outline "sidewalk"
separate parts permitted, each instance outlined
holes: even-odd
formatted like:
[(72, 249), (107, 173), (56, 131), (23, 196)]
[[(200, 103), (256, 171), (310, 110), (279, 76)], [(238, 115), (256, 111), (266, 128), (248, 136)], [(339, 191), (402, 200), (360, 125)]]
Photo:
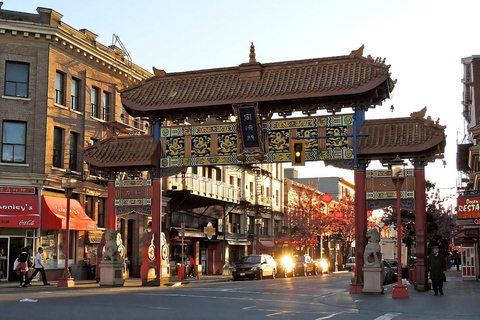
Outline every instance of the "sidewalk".
[(359, 313), (370, 311), (379, 311), (387, 313), (395, 312), (416, 319), (422, 315), (433, 317), (437, 316), (440, 319), (450, 318), (463, 319), (480, 319), (480, 281), (462, 281), (461, 272), (453, 268), (446, 271), (447, 280), (444, 284), (444, 295), (433, 296), (433, 291), (420, 292), (414, 290), (414, 285), (408, 285), (409, 299), (393, 299), (392, 294), (393, 284), (385, 286), (385, 293), (381, 295), (350, 294), (347, 288), (346, 291), (323, 296), (318, 299), (319, 303), (346, 308), (358, 309)]
[[(192, 278), (188, 278), (182, 281), (176, 276), (170, 277), (169, 282), (164, 286), (174, 286), (190, 284), (201, 283), (224, 282), (230, 281), (232, 278), (229, 274), (228, 276), (222, 275), (202, 275), (200, 279)], [(75, 287), (80, 288), (93, 288), (100, 287), (98, 283), (94, 280), (75, 280)], [(125, 280), (124, 287), (142, 287), (142, 280), (139, 278), (130, 278)], [(19, 282), (7, 281), (9, 282), (0, 282), (0, 290), (7, 288), (19, 288)], [(42, 281), (32, 281), (30, 288), (47, 288), (45, 285), (44, 287)], [(57, 288), (57, 281), (49, 281), (51, 285), (47, 287), (49, 288)]]

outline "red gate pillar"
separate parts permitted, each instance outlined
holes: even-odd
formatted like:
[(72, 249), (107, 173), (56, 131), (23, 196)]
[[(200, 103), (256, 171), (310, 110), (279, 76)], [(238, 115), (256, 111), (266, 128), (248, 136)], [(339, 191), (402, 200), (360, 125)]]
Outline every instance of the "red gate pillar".
[(415, 190), (415, 223), (416, 245), (416, 253), (415, 290), (422, 291), (426, 291), (430, 290), (430, 285), (428, 281), (427, 251), (427, 227), (426, 206), (425, 160), (414, 160)]
[(109, 229), (116, 230), (116, 222), (115, 201), (115, 183), (116, 177), (114, 173), (112, 173), (109, 178), (108, 183), (108, 190), (107, 206), (106, 229)]
[[(161, 190), (160, 179), (161, 178), (157, 177), (152, 180), (152, 192), (153, 196), (152, 197), (152, 232), (154, 236), (155, 254), (156, 279), (160, 280), (161, 256), (161, 245), (160, 241), (161, 237), (160, 230), (160, 202)], [(160, 281), (154, 283), (160, 285)]]
[(363, 162), (359, 162), (357, 166), (354, 170), (355, 194), (355, 265), (356, 263), (354, 280), (350, 288), (350, 293), (362, 293), (363, 275), (363, 259), (366, 242), (367, 219), (366, 200), (366, 171), (367, 163)]

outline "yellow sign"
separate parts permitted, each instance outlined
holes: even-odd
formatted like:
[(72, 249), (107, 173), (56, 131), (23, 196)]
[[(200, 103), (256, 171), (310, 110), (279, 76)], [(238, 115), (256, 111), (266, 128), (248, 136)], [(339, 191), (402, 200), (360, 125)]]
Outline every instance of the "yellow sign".
[(215, 229), (214, 227), (204, 227), (204, 234), (207, 235), (214, 235), (216, 234)]

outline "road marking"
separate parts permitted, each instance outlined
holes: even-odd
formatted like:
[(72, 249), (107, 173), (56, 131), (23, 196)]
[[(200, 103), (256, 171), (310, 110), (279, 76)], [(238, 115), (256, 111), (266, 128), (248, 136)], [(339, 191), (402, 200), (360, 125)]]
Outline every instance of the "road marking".
[(383, 315), (374, 319), (375, 320), (389, 320), (401, 314), (402, 313), (387, 313)]
[(331, 318), (337, 315), (345, 313), (344, 311), (340, 311), (342, 312), (334, 313), (333, 313), (329, 315), (324, 317), (318, 318), (315, 320), (322, 320)]
[(20, 302), (32, 302), (34, 303), (38, 301), (38, 300), (26, 298), (25, 299), (21, 299)]

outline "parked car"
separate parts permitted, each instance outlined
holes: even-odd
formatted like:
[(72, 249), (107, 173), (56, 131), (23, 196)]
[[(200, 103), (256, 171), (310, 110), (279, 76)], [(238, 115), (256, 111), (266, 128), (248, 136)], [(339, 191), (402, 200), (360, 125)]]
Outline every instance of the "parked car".
[(383, 260), (384, 270), (384, 284), (386, 284), (394, 282), (395, 276), (394, 277), (394, 272), (390, 264), (385, 260)]
[(317, 270), (320, 268), (317, 265), (318, 262), (316, 262), (308, 255), (302, 255), (300, 256), (295, 256), (295, 272), (298, 276), (299, 275), (307, 276), (309, 274), (313, 275), (311, 274), (317, 275)]
[(355, 257), (349, 257), (347, 260), (345, 267), (345, 269), (349, 271), (353, 271), (354, 265), (355, 267)]
[(264, 254), (258, 255), (252, 255), (241, 258), (236, 265), (232, 272), (233, 280), (237, 280), (241, 278), (245, 278), (262, 280), (266, 276), (270, 276), (274, 279), (276, 275), (277, 269), (277, 265), (274, 259), (270, 255)]
[(398, 276), (398, 264), (397, 260), (391, 259), (384, 259), (384, 261), (386, 261), (390, 266), (394, 273), (394, 277), (397, 276)]
[(275, 260), (277, 264), (277, 275), (280, 276), (286, 277), (290, 276), (295, 277), (295, 263), (293, 259), (293, 257), (287, 255), (279, 259), (275, 259)]

